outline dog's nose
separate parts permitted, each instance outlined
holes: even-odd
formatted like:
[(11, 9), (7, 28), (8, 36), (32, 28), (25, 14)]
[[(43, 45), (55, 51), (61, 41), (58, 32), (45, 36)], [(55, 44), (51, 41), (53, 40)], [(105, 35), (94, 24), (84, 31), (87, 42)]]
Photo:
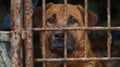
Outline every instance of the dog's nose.
[(63, 55), (64, 51), (64, 39), (67, 35), (66, 42), (67, 42), (67, 50), (68, 54), (71, 54), (74, 50), (74, 40), (71, 33), (67, 32), (67, 33), (68, 34), (66, 35), (65, 36), (66, 31), (65, 33), (65, 31), (53, 31), (50, 36), (49, 43), (49, 48), (52, 53), (57, 53), (61, 54), (62, 53)]
[(54, 32), (54, 35), (53, 36), (55, 40), (64, 40), (64, 32), (62, 31), (58, 31)]

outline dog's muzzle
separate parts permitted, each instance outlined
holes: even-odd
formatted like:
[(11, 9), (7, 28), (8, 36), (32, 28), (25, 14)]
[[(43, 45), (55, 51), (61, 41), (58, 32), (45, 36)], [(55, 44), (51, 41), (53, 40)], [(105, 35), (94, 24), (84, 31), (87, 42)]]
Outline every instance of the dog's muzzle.
[[(65, 39), (64, 41), (65, 37), (64, 39), (65, 35), (65, 32), (63, 31), (52, 31), (49, 37), (49, 48), (52, 53), (56, 53), (63, 54), (64, 52), (64, 43)], [(70, 54), (74, 51), (74, 39), (71, 33), (69, 32), (67, 32), (67, 40), (66, 38), (67, 46), (67, 53)]]

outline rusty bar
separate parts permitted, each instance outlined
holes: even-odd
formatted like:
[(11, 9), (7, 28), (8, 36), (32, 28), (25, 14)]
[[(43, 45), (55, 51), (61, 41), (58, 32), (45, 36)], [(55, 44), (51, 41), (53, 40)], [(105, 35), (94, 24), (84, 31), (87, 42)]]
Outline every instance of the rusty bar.
[[(0, 31), (0, 41), (3, 42), (1, 41), (5, 42), (8, 41), (9, 43), (11, 36), (11, 34), (15, 31)], [(21, 34), (22, 39), (25, 39), (26, 33), (25, 35), (26, 31), (22, 31)]]
[(31, 30), (37, 31), (41, 31), (46, 30), (44, 31), (55, 30), (109, 30), (107, 29), (114, 30), (120, 30), (120, 27), (109, 27), (111, 28), (107, 27), (60, 27), (56, 28), (34, 28)]
[[(64, 43), (64, 58), (67, 58), (67, 33), (65, 31)], [(65, 61), (64, 63), (64, 67), (67, 67), (67, 65)]]
[(56, 62), (60, 62), (64, 61), (62, 62), (66, 61), (64, 62), (75, 61), (92, 61), (90, 60), (101, 61), (99, 60), (103, 61), (114, 60), (120, 60), (120, 57), (111, 57), (109, 60), (108, 57), (104, 57), (98, 58), (94, 57), (90, 57), (88, 58), (50, 58), (44, 59), (36, 58), (35, 61), (40, 62), (51, 62), (49, 61)]
[[(44, 60), (46, 59), (45, 54), (46, 56), (45, 52), (46, 54), (45, 49), (45, 41), (44, 31), (42, 35), (43, 36), (44, 36), (43, 38), (42, 36), (42, 56)], [(43, 67), (46, 67), (46, 63), (45, 62), (41, 62), (43, 63)], [(44, 50), (44, 51), (43, 52), (43, 50)]]
[(9, 32), (4, 32), (6, 31), (2, 32), (4, 31), (0, 31), (0, 42), (9, 42), (10, 41), (11, 33)]
[(111, 15), (110, 12), (111, 14), (110, 9), (110, 0), (107, 0), (107, 19), (108, 27), (111, 27)]
[[(110, 29), (109, 29), (108, 30), (108, 35), (107, 44), (107, 48), (108, 60), (108, 65), (106, 66), (110, 67), (110, 60), (109, 60), (111, 56), (111, 48), (112, 38)], [(107, 0), (107, 23), (109, 28), (112, 27), (111, 26), (111, 20), (110, 7), (110, 0)]]
[[(45, 14), (46, 10), (45, 11), (46, 7), (46, 1), (44, 0), (42, 0), (42, 6), (43, 12), (42, 16), (43, 24), (45, 23), (45, 18), (46, 12)], [(44, 31), (42, 35), (43, 36), (44, 36), (42, 39), (42, 55), (43, 59), (47, 58), (45, 56), (45, 51), (46, 53), (45, 48), (45, 40)], [(43, 63), (43, 67), (46, 67), (46, 63), (45, 62), (41, 62)], [(42, 24), (42, 26), (43, 26), (43, 25)], [(41, 41), (40, 40), (40, 42), (41, 42)]]
[[(64, 58), (67, 58), (67, 33), (65, 31), (64, 43)], [(64, 18), (67, 23), (67, 0), (64, 0)], [(64, 67), (67, 67), (67, 65), (65, 61), (64, 63)]]
[(85, 27), (88, 27), (88, 0), (85, 0), (85, 6), (84, 4), (85, 8), (85, 20), (84, 18), (85, 23)]
[[(85, 0), (85, 20), (84, 18), (85, 22), (85, 27), (88, 27), (88, 0)], [(85, 56), (83, 57), (87, 58), (88, 48), (88, 44), (87, 46), (88, 42), (88, 35), (87, 37), (88, 33), (87, 35), (87, 30), (85, 30), (85, 46), (84, 50), (85, 48), (84, 54), (85, 52)]]
[(7, 34), (8, 32), (8, 34), (12, 32), (6, 31), (0, 31), (0, 33), (5, 34), (3, 33)]
[(11, 19), (12, 31), (15, 31), (13, 32), (12, 32), (10, 41), (11, 47), (10, 53), (11, 59), (11, 67), (22, 67), (22, 55), (21, 57), (22, 53), (21, 55), (22, 51), (21, 53), (22, 42), (21, 38), (22, 24), (22, 9), (21, 11), (22, 4), (22, 0), (11, 0)]
[(26, 32), (26, 36), (25, 45), (25, 54), (26, 52), (25, 59), (25, 63), (26, 67), (33, 67), (34, 63), (33, 65), (33, 47), (32, 43), (33, 45), (32, 38), (32, 16), (33, 12), (32, 7), (32, 1), (30, 0), (24, 0), (24, 20)]

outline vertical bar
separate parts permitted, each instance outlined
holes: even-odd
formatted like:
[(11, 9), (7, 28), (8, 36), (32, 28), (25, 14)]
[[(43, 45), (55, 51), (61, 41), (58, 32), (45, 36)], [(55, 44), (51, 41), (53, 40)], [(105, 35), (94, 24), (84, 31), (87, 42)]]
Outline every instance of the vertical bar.
[[(42, 39), (42, 56), (45, 61), (45, 51), (46, 53), (45, 48), (45, 40), (44, 31), (42, 35), (43, 36), (44, 36)], [(42, 0), (42, 5), (43, 13), (42, 17), (43, 21), (43, 25), (45, 22), (45, 18), (46, 12), (45, 14), (46, 10), (45, 12), (46, 7), (46, 3), (45, 0)], [(46, 65), (44, 61), (43, 63), (43, 67), (46, 67)]]
[(85, 20), (84, 18), (85, 22), (85, 27), (88, 27), (88, 0), (85, 0)]
[[(64, 58), (67, 58), (67, 32), (65, 32), (64, 43)], [(64, 63), (64, 67), (67, 67), (67, 65), (65, 61)]]
[[(63, 33), (65, 34), (64, 41), (64, 58), (67, 58), (67, 32)], [(64, 12), (65, 18), (64, 16), (66, 23), (67, 21), (67, 0), (64, 0)], [(64, 63), (64, 67), (67, 67), (67, 65), (65, 61)]]
[(11, 18), (12, 32), (13, 30), (10, 41), (11, 47), (10, 53), (11, 59), (11, 67), (22, 67), (22, 58), (21, 54), (22, 56), (21, 51), (22, 42), (21, 38), (22, 24), (22, 9), (21, 11), (22, 0), (11, 0)]
[[(85, 22), (85, 27), (88, 27), (88, 0), (85, 0), (85, 20), (84, 18)], [(86, 47), (88, 47), (87, 43), (88, 45), (88, 40), (87, 31), (85, 29), (85, 56), (83, 57), (87, 58), (88, 48)]]
[(32, 43), (33, 45), (32, 38), (33, 38), (32, 35), (32, 13), (33, 15), (32, 6), (32, 1), (30, 0), (24, 0), (24, 20), (26, 32), (26, 36), (25, 45), (25, 55), (26, 53), (25, 58), (25, 63), (26, 67), (33, 67), (34, 63), (33, 65), (33, 47)]
[(110, 7), (110, 0), (107, 0), (107, 19), (108, 27), (111, 27), (111, 20)]
[[(111, 46), (112, 38), (110, 29), (108, 29), (108, 33), (107, 46), (108, 50), (107, 48), (108, 60), (109, 58), (108, 63), (108, 67), (110, 67), (110, 62), (111, 50)], [(107, 18), (108, 28), (112, 27), (111, 26), (111, 20), (110, 7), (110, 0), (107, 0)]]

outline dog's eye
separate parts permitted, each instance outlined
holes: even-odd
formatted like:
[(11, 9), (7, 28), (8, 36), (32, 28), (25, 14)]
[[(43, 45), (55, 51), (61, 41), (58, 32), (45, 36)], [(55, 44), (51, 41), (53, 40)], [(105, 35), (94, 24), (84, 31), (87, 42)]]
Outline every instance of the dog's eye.
[(48, 19), (47, 22), (47, 23), (52, 24), (56, 23), (56, 18), (54, 14), (53, 16)]
[(68, 19), (67, 24), (72, 25), (76, 24), (77, 23), (79, 22), (72, 16), (71, 15)]

